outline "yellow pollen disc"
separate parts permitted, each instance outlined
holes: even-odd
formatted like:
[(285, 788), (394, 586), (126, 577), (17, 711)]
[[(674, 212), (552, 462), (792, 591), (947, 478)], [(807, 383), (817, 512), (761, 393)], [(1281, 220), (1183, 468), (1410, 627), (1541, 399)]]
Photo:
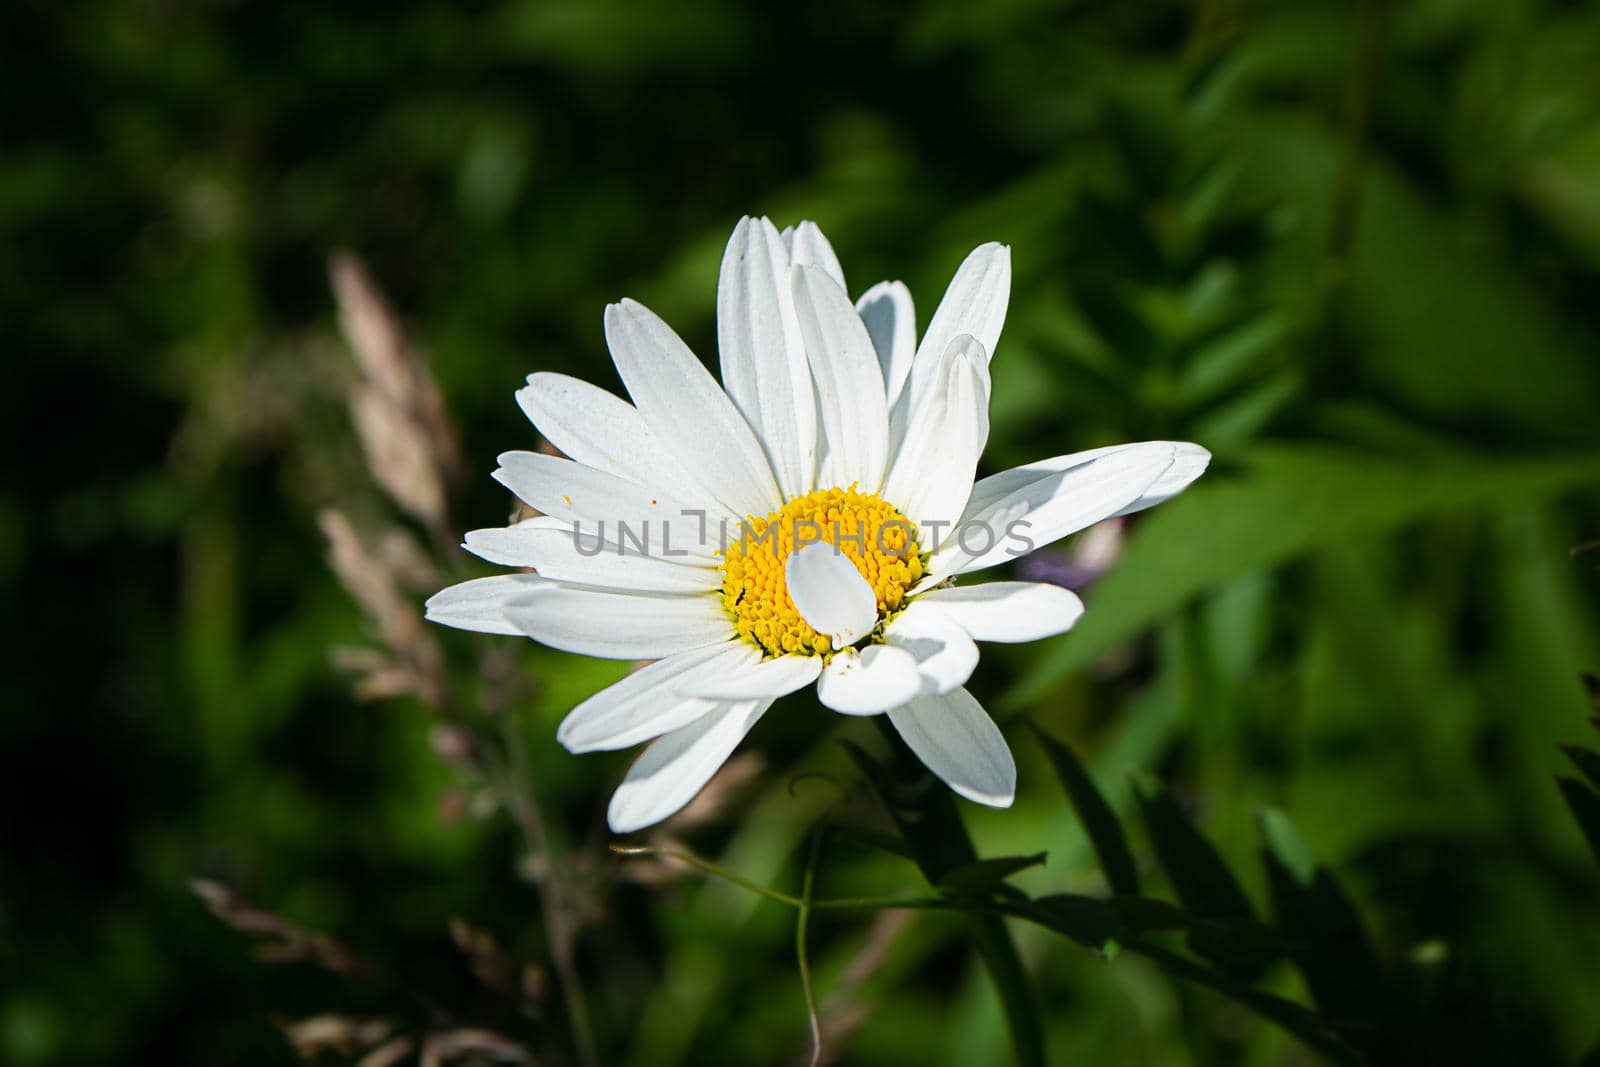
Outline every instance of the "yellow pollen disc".
[(740, 530), (730, 534), (723, 561), (723, 604), (739, 636), (772, 657), (792, 653), (830, 655), (831, 638), (812, 629), (797, 611), (786, 586), (785, 563), (793, 550), (820, 541), (835, 545), (850, 559), (875, 593), (880, 621), (902, 607), (906, 591), (925, 573), (912, 523), (898, 510), (874, 494), (860, 493), (853, 487), (820, 489), (796, 498), (764, 517), (748, 516)]

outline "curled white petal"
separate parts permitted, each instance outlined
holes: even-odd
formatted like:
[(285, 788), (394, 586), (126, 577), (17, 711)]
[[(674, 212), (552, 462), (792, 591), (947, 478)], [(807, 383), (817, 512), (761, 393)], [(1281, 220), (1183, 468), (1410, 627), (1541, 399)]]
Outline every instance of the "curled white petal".
[(782, 231), (782, 240), (789, 253), (791, 264), (795, 266), (812, 265), (822, 269), (831, 277), (841, 290), (847, 290), (844, 274), (839, 260), (830, 243), (817, 224), (809, 220), (803, 220), (797, 226), (787, 227)]
[(884, 497), (894, 502), (917, 526), (919, 542), (930, 548), (947, 535), (965, 508), (973, 488), (976, 467), (988, 435), (988, 361), (974, 338), (965, 335), (955, 338), (937, 362), (937, 372), (922, 381), (913, 381), (908, 402), (910, 414), (903, 438), (896, 447), (884, 485)]
[(921, 692), (922, 682), (915, 658), (904, 649), (876, 643), (861, 651), (847, 648), (834, 655), (818, 681), (818, 698), (822, 704), (840, 713), (852, 715), (876, 715), (906, 702)]
[(868, 635), (876, 625), (877, 613), (876, 594), (851, 560), (831, 544), (819, 542), (792, 552), (784, 564), (787, 589), (798, 613), (817, 633), (830, 635), (836, 650), (851, 645)]
[(918, 350), (916, 359), (935, 358), (958, 336), (965, 334), (975, 338), (989, 357), (993, 356), (1005, 321), (1011, 285), (1010, 247), (991, 241), (973, 250), (958, 268), (931, 319)]
[(963, 685), (971, 676), (979, 660), (979, 651), (971, 636), (949, 615), (938, 606), (918, 597), (885, 627), (884, 638), (887, 643), (907, 652), (915, 659), (921, 683), (920, 692), (925, 695), (944, 693)]
[(892, 409), (900, 397), (911, 368), (916, 346), (914, 305), (908, 288), (901, 281), (884, 281), (875, 285), (862, 294), (855, 306), (873, 344), (879, 362), (887, 405)]

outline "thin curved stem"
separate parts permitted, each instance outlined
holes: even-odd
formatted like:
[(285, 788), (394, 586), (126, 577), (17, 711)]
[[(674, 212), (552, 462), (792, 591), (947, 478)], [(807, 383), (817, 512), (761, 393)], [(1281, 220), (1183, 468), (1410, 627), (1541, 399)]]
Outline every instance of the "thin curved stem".
[(803, 906), (800, 898), (769, 888), (726, 869), (705, 858), (687, 850), (653, 846), (612, 844), (609, 849), (615, 854), (625, 856), (646, 856), (677, 860), (759, 895), (794, 908)]
[(812, 836), (812, 840), (802, 880), (802, 889), (796, 926), (796, 945), (797, 963), (806, 1006), (812, 1042), (811, 1067), (818, 1067), (822, 1057), (822, 1031), (807, 950), (807, 935), (810, 915), (813, 905), (812, 896), (825, 828), (819, 828)]

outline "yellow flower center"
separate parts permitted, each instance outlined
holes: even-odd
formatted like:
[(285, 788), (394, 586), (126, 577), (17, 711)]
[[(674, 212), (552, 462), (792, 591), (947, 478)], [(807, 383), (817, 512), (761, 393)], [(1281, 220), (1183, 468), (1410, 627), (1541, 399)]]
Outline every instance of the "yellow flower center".
[(854, 565), (875, 593), (880, 621), (902, 607), (906, 591), (924, 574), (924, 562), (919, 553), (913, 524), (898, 510), (874, 494), (860, 493), (853, 487), (820, 489), (799, 497), (763, 517), (749, 516), (723, 549), (723, 604), (739, 636), (772, 657), (792, 653), (831, 655), (831, 638), (814, 630), (799, 614), (787, 589), (785, 564), (792, 551), (822, 541), (836, 546)]

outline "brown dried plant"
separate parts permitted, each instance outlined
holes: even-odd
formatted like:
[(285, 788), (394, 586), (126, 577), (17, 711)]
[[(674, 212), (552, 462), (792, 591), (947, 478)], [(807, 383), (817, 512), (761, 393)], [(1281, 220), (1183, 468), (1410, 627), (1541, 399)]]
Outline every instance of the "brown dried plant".
[[(565, 1006), (574, 1054), (581, 1065), (596, 1062), (576, 955), (578, 934), (596, 906), (564, 858), (553, 852), (528, 768), (514, 708), (530, 690), (510, 651), (478, 642), (471, 665), (474, 699), (464, 702), (451, 686), (448, 656), (422, 617), (422, 597), (462, 570), (448, 499), (461, 463), (458, 440), (434, 377), (365, 267), (353, 255), (338, 253), (330, 261), (330, 277), (342, 330), (358, 373), (345, 379), (346, 403), (368, 476), (400, 515), (354, 517), (346, 508), (326, 506), (318, 514), (332, 572), (360, 610), (373, 643), (335, 648), (333, 664), (354, 676), (354, 695), (364, 701), (411, 699), (440, 717), (429, 736), (436, 754), (461, 774), (463, 783), (440, 813), (507, 814), (520, 832), (523, 851), (515, 869), (537, 885), (542, 933), (556, 982), (537, 964), (515, 965), (491, 934), (455, 921), (450, 932), (480, 984), (511, 1000), (531, 1018), (553, 984)], [(449, 1019), (422, 991), (406, 988), (408, 997), (427, 1006), (428, 1026), (403, 1033), (392, 1021), (325, 1014), (280, 1024), (293, 1047), (304, 1055), (360, 1054), (363, 1067), (383, 1067), (415, 1057), (423, 1065), (529, 1062), (527, 1049), (505, 1035)], [(304, 962), (334, 973), (393, 984), (336, 941), (249, 905), (216, 881), (196, 881), (193, 889), (219, 919), (244, 932), (268, 938), (260, 954), (272, 962)], [(425, 543), (413, 534), (407, 519), (426, 535)]]

